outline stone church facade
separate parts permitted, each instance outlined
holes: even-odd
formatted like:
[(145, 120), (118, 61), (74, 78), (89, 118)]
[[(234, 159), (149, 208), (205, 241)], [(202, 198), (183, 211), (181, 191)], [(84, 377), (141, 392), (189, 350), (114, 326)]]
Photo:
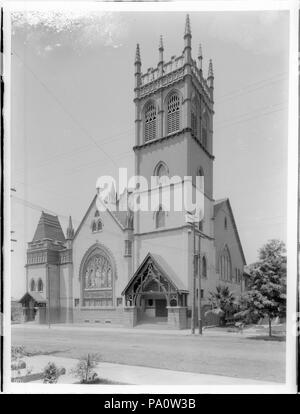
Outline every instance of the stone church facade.
[[(164, 177), (192, 177), (192, 184), (196, 187), (196, 175), (204, 178), (203, 216), (200, 222), (191, 224), (186, 221), (185, 212), (167, 208), (160, 201), (155, 210), (134, 212), (129, 209), (124, 211), (121, 207), (130, 195), (129, 189), (114, 199), (114, 207), (100, 212), (96, 194), (78, 228), (74, 230), (71, 218), (65, 235), (57, 217), (43, 212), (32, 241), (28, 245), (26, 271), (27, 292), (21, 300), (24, 308), (24, 315), (41, 323), (53, 322), (70, 323), (112, 323), (130, 326), (145, 322), (161, 322), (177, 328), (186, 328), (190, 323), (194, 270), (194, 247), (198, 254), (198, 261), (195, 288), (195, 297), (202, 296), (203, 312), (209, 307), (208, 296), (219, 285), (227, 285), (238, 297), (245, 288), (243, 270), (246, 263), (229, 199), (214, 200), (213, 195), (213, 110), (214, 81), (213, 66), (210, 60), (207, 79), (202, 72), (202, 54), (200, 46), (197, 61), (193, 59), (191, 51), (191, 31), (189, 18), (187, 15), (184, 37), (184, 49), (181, 55), (165, 63), (162, 37), (159, 46), (159, 62), (155, 69), (151, 68), (142, 74), (139, 44), (136, 49), (134, 98), (135, 112), (135, 175), (144, 177), (150, 182), (152, 177), (157, 177), (157, 186), (147, 192), (156, 191), (159, 195), (164, 189)], [(198, 283), (201, 275), (201, 289)], [(173, 194), (174, 186), (169, 190)], [(195, 247), (193, 225), (195, 229)]]

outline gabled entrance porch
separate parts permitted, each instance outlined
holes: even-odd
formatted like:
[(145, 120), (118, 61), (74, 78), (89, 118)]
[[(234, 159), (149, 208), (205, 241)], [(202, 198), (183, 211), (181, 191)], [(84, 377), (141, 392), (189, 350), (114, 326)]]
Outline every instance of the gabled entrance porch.
[(161, 256), (148, 253), (148, 254), (131, 279), (122, 293), (125, 297), (125, 301), (126, 305), (124, 310), (125, 318), (127, 325), (133, 326), (143, 323), (150, 323), (163, 324), (181, 329), (186, 328), (187, 324), (186, 306), (187, 304), (187, 292), (177, 277)]

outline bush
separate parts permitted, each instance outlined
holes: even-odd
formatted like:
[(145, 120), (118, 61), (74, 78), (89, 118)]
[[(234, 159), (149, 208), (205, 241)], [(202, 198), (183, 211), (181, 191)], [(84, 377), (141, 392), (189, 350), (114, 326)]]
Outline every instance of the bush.
[(44, 367), (43, 376), (43, 383), (49, 383), (54, 384), (52, 383), (57, 383), (58, 379), (61, 374), (61, 369), (60, 369), (56, 366), (54, 362), (49, 362), (45, 368)]
[(96, 354), (88, 354), (81, 357), (76, 366), (71, 372), (75, 377), (79, 378), (81, 383), (86, 384), (98, 383), (97, 382), (98, 378), (97, 374), (94, 370), (98, 364), (100, 357)]

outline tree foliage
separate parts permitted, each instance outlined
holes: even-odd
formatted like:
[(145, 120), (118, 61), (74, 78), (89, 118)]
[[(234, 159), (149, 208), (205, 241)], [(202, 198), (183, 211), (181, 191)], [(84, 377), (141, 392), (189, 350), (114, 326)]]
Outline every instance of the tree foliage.
[(234, 311), (235, 309), (235, 297), (233, 293), (229, 290), (228, 286), (226, 286), (218, 285), (215, 292), (210, 292), (209, 295), (209, 301), (213, 309), (221, 309), (224, 313), (220, 318), (220, 322), (221, 324), (225, 324), (226, 317), (230, 316)]
[(286, 265), (285, 246), (283, 242), (275, 239), (265, 244), (259, 251), (259, 261), (249, 267), (249, 272), (248, 289), (241, 299), (241, 305), (242, 311), (255, 321), (261, 318), (268, 317), (269, 323), (269, 335), (272, 336), (271, 325), (271, 320), (276, 317), (284, 316), (286, 311)]
[(94, 370), (97, 366), (100, 359), (99, 355), (97, 354), (90, 354), (89, 352), (89, 354), (82, 356), (78, 362), (76, 366), (72, 371), (73, 375), (74, 375), (78, 378), (79, 378), (81, 383), (90, 383), (94, 382), (97, 378), (97, 374)]

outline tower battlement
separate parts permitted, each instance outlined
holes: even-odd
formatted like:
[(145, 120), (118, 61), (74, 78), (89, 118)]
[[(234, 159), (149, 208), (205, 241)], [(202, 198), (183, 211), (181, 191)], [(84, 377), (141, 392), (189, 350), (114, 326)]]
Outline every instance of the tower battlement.
[(191, 51), (191, 31), (189, 18), (187, 14), (184, 38), (185, 46), (181, 55), (177, 56), (172, 56), (171, 59), (165, 62), (163, 53), (164, 51), (162, 36), (160, 37), (159, 48), (159, 60), (156, 67), (150, 67), (143, 73), (141, 69), (141, 58), (139, 45), (137, 45), (135, 65), (136, 65), (136, 70), (135, 74), (136, 78), (136, 85), (135, 89), (137, 98), (142, 98), (163, 88), (167, 87), (174, 83), (179, 81), (187, 75), (191, 75), (193, 81), (202, 95), (211, 103), (213, 102), (213, 92), (214, 86), (213, 84), (214, 78), (211, 59), (209, 63), (208, 75), (206, 79), (203, 74), (202, 65), (203, 58), (201, 45), (199, 45), (198, 58), (198, 62), (192, 58)]

